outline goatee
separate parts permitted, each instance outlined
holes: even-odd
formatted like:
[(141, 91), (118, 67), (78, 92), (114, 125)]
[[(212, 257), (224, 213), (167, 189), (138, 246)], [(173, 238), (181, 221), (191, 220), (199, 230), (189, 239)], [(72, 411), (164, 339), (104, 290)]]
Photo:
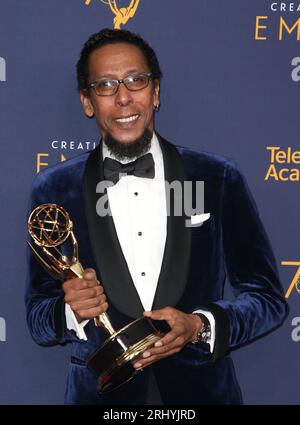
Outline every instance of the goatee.
[(151, 146), (151, 142), (153, 134), (153, 132), (148, 129), (145, 129), (142, 135), (138, 138), (132, 141), (127, 143), (123, 143), (116, 139), (109, 133), (105, 137), (104, 141), (109, 150), (111, 154), (115, 156), (118, 160), (131, 159), (141, 156), (148, 152)]

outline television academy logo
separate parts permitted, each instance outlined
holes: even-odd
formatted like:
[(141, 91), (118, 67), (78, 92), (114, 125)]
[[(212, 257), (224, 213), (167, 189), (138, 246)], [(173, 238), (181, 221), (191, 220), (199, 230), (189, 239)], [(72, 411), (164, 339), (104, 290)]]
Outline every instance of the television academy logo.
[[(140, 0), (130, 0), (130, 2), (128, 6), (126, 8), (123, 4), (122, 7), (118, 6), (117, 0), (101, 0), (99, 1), (109, 7), (114, 16), (114, 29), (120, 29), (122, 25), (126, 25), (129, 19), (133, 18), (137, 10)], [(85, 4), (88, 6), (90, 5), (92, 0), (85, 0)], [(124, 0), (120, 0), (123, 2), (124, 4)]]
[(0, 317), (0, 342), (5, 342), (6, 340), (6, 322), (4, 318)]
[(267, 146), (266, 149), (269, 153), (269, 162), (267, 171), (264, 180), (267, 181), (294, 182), (300, 182), (300, 150), (297, 150), (290, 146), (286, 147), (274, 146)]
[(2, 57), (0, 57), (0, 80), (1, 82), (5, 82), (6, 80), (6, 62), (4, 58)]

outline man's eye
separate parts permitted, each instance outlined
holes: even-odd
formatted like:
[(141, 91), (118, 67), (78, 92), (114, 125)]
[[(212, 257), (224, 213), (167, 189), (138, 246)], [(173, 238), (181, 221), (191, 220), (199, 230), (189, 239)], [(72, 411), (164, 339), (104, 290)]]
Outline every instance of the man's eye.
[(98, 82), (98, 86), (99, 88), (104, 90), (107, 89), (112, 89), (110, 88), (114, 87), (114, 83), (112, 81), (108, 80), (105, 80)]
[(129, 83), (133, 83), (140, 82), (142, 78), (141, 76), (131, 76), (127, 78), (127, 82)]

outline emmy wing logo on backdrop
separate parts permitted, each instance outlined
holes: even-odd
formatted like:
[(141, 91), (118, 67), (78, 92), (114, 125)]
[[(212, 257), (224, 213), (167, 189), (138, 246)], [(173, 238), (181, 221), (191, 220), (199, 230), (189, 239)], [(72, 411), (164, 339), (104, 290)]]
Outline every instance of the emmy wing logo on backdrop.
[[(114, 16), (114, 20), (113, 21), (115, 30), (116, 29), (120, 29), (122, 25), (126, 25), (129, 19), (134, 17), (135, 14), (139, 4), (140, 0), (130, 0), (130, 3), (129, 3), (126, 8), (122, 3), (121, 7), (118, 3), (117, 0), (101, 0), (99, 1), (109, 7)], [(88, 6), (91, 4), (92, 0), (85, 0), (85, 4)], [(121, 0), (121, 2), (124, 3), (124, 0)]]

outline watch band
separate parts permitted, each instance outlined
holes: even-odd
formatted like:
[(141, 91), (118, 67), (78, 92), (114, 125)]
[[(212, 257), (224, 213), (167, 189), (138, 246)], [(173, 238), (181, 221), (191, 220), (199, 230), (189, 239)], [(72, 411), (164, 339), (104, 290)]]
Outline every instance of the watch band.
[(202, 326), (200, 330), (198, 332), (195, 340), (192, 341), (193, 344), (207, 344), (210, 342), (211, 338), (211, 327), (210, 323), (208, 319), (204, 314), (200, 313), (191, 313), (200, 317), (200, 318), (202, 322)]

